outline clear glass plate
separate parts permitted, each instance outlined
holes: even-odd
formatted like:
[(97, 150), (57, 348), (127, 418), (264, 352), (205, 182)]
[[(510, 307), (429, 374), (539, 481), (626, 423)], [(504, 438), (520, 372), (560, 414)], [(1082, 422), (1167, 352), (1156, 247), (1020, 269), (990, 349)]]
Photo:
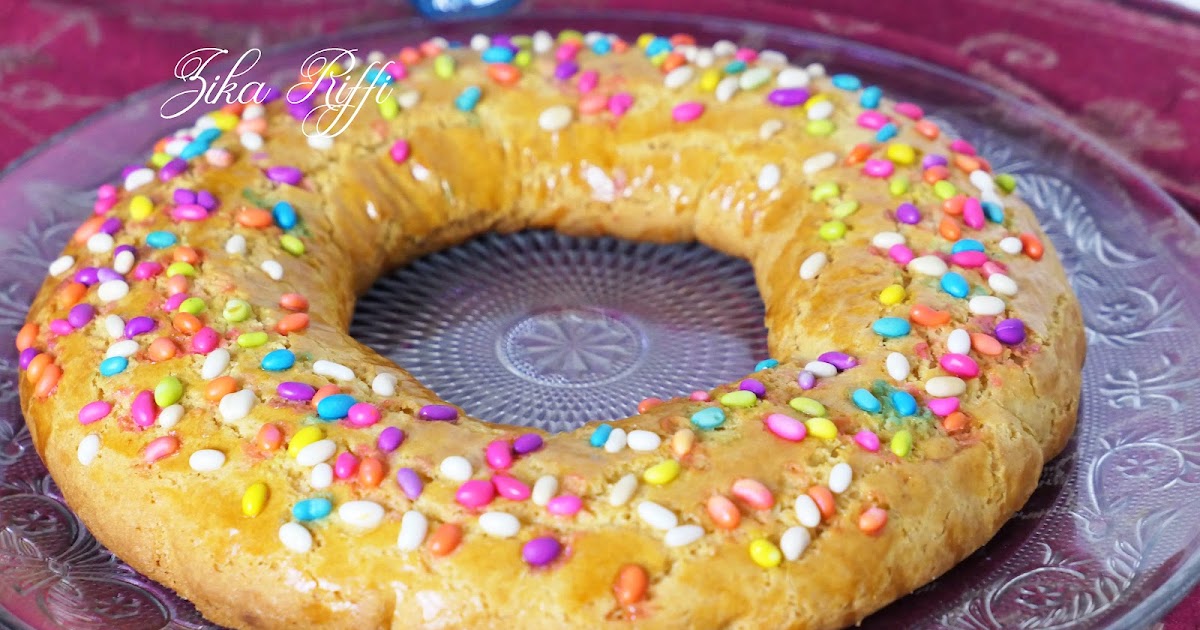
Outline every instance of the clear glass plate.
[[(1019, 174), (1021, 194), (1034, 206), (1060, 252), (1084, 307), (1089, 343), (1079, 429), (1064, 454), (1049, 465), (1030, 504), (986, 546), (942, 578), (866, 620), (867, 628), (1123, 628), (1143, 626), (1169, 610), (1200, 578), (1200, 448), (1200, 427), (1189, 407), (1200, 400), (1200, 280), (1200, 228), (1141, 172), (1072, 126), (969, 79), (909, 58), (861, 44), (765, 24), (686, 16), (574, 11), (508, 18), (483, 25), (399, 21), (268, 51), (256, 69), (258, 75), (289, 84), (304, 56), (326, 45), (391, 50), (436, 34), (463, 38), (478, 30), (518, 32), (579, 27), (623, 34), (690, 32), (707, 41), (724, 38), (857, 74), (917, 103), (974, 144), (1000, 169)], [(408, 366), (443, 394), (485, 418), (556, 428), (584, 421), (575, 400), (619, 416), (645, 395), (678, 395), (740, 376), (763, 354), (761, 311), (746, 266), (696, 246), (651, 247), (606, 239), (570, 239), (540, 232), (483, 239), (431, 256), (379, 282), (360, 302), (353, 330), (360, 339)], [(155, 140), (180, 124), (158, 118), (158, 107), (179, 85), (152, 87), (80, 123), (7, 170), (0, 184), (0, 553), (0, 621), (37, 628), (212, 628), (171, 591), (137, 574), (102, 548), (68, 510), (29, 441), (16, 394), (17, 360), (12, 341), (35, 290), (77, 223), (89, 212), (94, 189), (146, 154)], [(694, 344), (695, 361), (667, 366), (678, 376), (660, 391), (641, 391), (639, 372), (662, 356), (655, 348), (678, 341)], [(485, 293), (510, 288), (501, 304), (480, 302), (413, 325), (421, 313), (460, 291)], [(714, 318), (710, 306), (726, 299), (690, 290), (699, 271), (712, 274), (706, 281), (751, 306)], [(524, 270), (522, 292), (485, 276), (472, 253)], [(434, 350), (447, 344), (473, 344), (484, 366), (438, 364)], [(485, 372), (506, 392), (503, 399), (481, 395), (462, 385)], [(549, 390), (562, 406), (539, 413), (523, 406), (543, 404)], [(418, 285), (431, 291), (424, 302), (399, 293)]]

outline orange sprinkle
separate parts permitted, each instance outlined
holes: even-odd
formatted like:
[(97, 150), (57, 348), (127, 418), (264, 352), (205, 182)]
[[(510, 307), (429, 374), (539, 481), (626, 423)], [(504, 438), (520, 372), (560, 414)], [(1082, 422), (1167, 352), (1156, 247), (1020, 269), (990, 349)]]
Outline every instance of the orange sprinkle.
[(827, 487), (821, 486), (813, 486), (808, 489), (807, 494), (816, 504), (824, 521), (835, 515), (836, 509), (835, 499), (832, 493)]
[(625, 52), (628, 48), (629, 44), (624, 39), (617, 38), (612, 41), (611, 45), (613, 52), (619, 54)]
[(520, 70), (513, 65), (500, 63), (489, 64), (487, 71), (490, 78), (497, 83), (507, 86), (515, 84), (521, 77)]
[(277, 425), (270, 423), (265, 423), (260, 428), (256, 437), (256, 442), (259, 448), (265, 451), (272, 451), (276, 450), (281, 446), (283, 439), (283, 433)]
[(72, 281), (63, 285), (59, 297), (60, 306), (67, 307), (73, 306), (81, 301), (87, 291), (87, 287), (80, 283)]
[(426, 57), (436, 57), (442, 52), (442, 48), (431, 40), (423, 42), (419, 45), (419, 49), (422, 55)]
[(581, 114), (589, 115), (599, 113), (605, 110), (608, 102), (608, 96), (598, 91), (593, 91), (581, 97), (578, 105), (578, 109)]
[(225, 396), (238, 390), (238, 383), (234, 377), (226, 375), (214, 379), (207, 384), (205, 390), (205, 398), (210, 401), (214, 402), (218, 402)]
[(169, 295), (174, 295), (186, 292), (189, 286), (189, 282), (187, 277), (183, 275), (176, 275), (167, 279), (167, 289)]
[(448, 555), (455, 550), (461, 541), (462, 537), (462, 530), (460, 526), (454, 523), (442, 523), (434, 532), (430, 537), (428, 543), (430, 551), (433, 555), (440, 557)]
[(961, 236), (961, 228), (957, 221), (949, 216), (942, 218), (939, 224), (939, 234), (948, 241), (957, 241)]
[(936, 139), (940, 133), (939, 127), (931, 121), (927, 120), (920, 120), (915, 125), (916, 132), (929, 139)]
[(175, 315), (172, 320), (173, 326), (177, 331), (186, 334), (194, 334), (200, 330), (203, 326), (203, 322), (196, 316), (192, 314), (180, 312)]
[(1021, 233), (1019, 238), (1023, 245), (1024, 252), (1027, 256), (1036, 261), (1041, 260), (1044, 254), (1044, 247), (1041, 241), (1033, 233)]
[(669, 72), (685, 64), (686, 60), (685, 56), (677, 52), (672, 52), (664, 57), (661, 68), (664, 73)]
[(181, 262), (186, 262), (195, 265), (201, 260), (198, 252), (194, 248), (186, 246), (176, 246), (173, 251), (173, 260)]
[(647, 398), (638, 403), (637, 409), (639, 414), (645, 414), (651, 409), (663, 403), (663, 402), (660, 398)]
[(40, 378), (37, 381), (34, 391), (35, 396), (39, 398), (45, 398), (54, 391), (63, 373), (61, 368), (55, 364), (51, 363), (43, 371)]
[(970, 333), (971, 342), (973, 349), (981, 354), (991, 356), (997, 356), (1001, 354), (1003, 350), (1001, 343), (994, 337), (985, 333), (977, 333)]
[(741, 516), (739, 510), (731, 500), (723, 495), (718, 494), (711, 497), (707, 503), (707, 510), (715, 525), (721, 529), (731, 530), (737, 528), (740, 523)]
[(264, 117), (253, 119), (240, 121), (236, 128), (236, 132), (239, 134), (250, 132), (261, 134), (265, 133), (267, 129), (267, 119)]
[(311, 403), (314, 408), (317, 406), (322, 399), (330, 395), (338, 393), (340, 390), (337, 385), (331, 384), (327, 384), (317, 389), (312, 399)]
[(955, 434), (964, 430), (967, 426), (967, 416), (960, 411), (956, 411), (946, 416), (942, 421), (942, 425), (948, 434)]
[(880, 532), (886, 524), (888, 519), (888, 512), (881, 508), (873, 506), (864, 511), (859, 517), (858, 524), (860, 530), (869, 535), (874, 535)]
[(916, 304), (911, 307), (909, 315), (910, 319), (915, 323), (924, 326), (931, 327), (943, 325), (949, 322), (951, 318), (950, 312), (945, 311), (941, 311), (922, 304)]
[(306, 311), (309, 306), (308, 300), (303, 295), (296, 293), (286, 293), (281, 295), (279, 303), (282, 308), (293, 311)]
[(951, 215), (957, 216), (962, 215), (966, 200), (966, 196), (961, 194), (956, 194), (943, 202), (942, 207), (944, 212)]
[(860, 164), (866, 161), (872, 152), (872, 147), (867, 144), (858, 144), (853, 147), (848, 154), (845, 160), (845, 164), (850, 165)]
[(410, 66), (416, 64), (421, 60), (422, 56), (420, 51), (413, 47), (406, 47), (401, 49), (397, 57), (403, 63)]
[(45, 353), (40, 353), (31, 360), (26, 369), (26, 375), (30, 382), (36, 383), (38, 382), (46, 367), (52, 364), (52, 357)]
[(305, 313), (291, 313), (282, 318), (278, 323), (276, 328), (279, 333), (286, 335), (295, 332), (302, 331), (308, 327), (310, 322), (309, 315)]
[(684, 46), (690, 46), (695, 45), (696, 41), (694, 37), (690, 34), (684, 33), (679, 33), (671, 36), (669, 41), (673, 47)]
[(981, 169), (988, 173), (992, 173), (992, 168), (989, 161), (985, 158), (981, 156), (973, 156), (979, 162)]
[(268, 211), (259, 208), (247, 207), (238, 211), (236, 218), (239, 224), (248, 227), (260, 229), (270, 227), (274, 222), (273, 215)]
[(98, 232), (106, 219), (104, 216), (93, 216), (78, 227), (73, 236), (73, 240), (77, 243), (83, 244), (92, 236)]
[(240, 116), (244, 108), (244, 104), (237, 102), (232, 102), (234, 103), (229, 103), (221, 107), (220, 111), (230, 114)]
[(949, 171), (945, 166), (937, 165), (924, 170), (922, 174), (923, 181), (928, 184), (932, 185), (939, 181), (946, 180), (949, 176)]
[(371, 488), (378, 487), (381, 483), (384, 477), (384, 464), (377, 458), (370, 456), (363, 459), (359, 466), (358, 477), (360, 484)]
[(155, 144), (153, 150), (154, 153), (161, 153), (165, 151), (165, 148), (169, 139), (165, 137), (158, 140)]
[(166, 361), (174, 357), (177, 353), (177, 349), (174, 343), (169, 338), (161, 337), (151, 343), (147, 348), (146, 352), (149, 358), (156, 362)]
[(36, 341), (36, 338), (39, 332), (39, 328), (37, 324), (33, 323), (26, 323), (19, 331), (16, 337), (16, 350), (22, 351), (33, 346)]
[(968, 173), (981, 169), (982, 167), (980, 160), (975, 157), (964, 154), (955, 154), (953, 160), (954, 165), (961, 170)]
[(627, 607), (637, 603), (644, 599), (648, 587), (649, 579), (647, 572), (642, 566), (635, 564), (626, 564), (621, 567), (613, 584), (613, 593), (619, 605)]

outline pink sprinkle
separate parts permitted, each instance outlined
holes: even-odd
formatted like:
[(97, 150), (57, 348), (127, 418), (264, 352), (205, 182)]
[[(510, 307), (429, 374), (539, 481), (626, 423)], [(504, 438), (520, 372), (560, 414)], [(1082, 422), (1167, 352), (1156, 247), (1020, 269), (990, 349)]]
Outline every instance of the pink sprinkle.
[(68, 335), (76, 329), (65, 319), (55, 319), (50, 322), (49, 329), (56, 335)]
[(485, 451), (485, 458), (488, 465), (494, 470), (505, 470), (511, 467), (513, 462), (512, 451), (510, 443), (506, 440), (494, 440), (487, 445)]
[(985, 279), (990, 278), (990, 276), (996, 273), (1007, 273), (1007, 267), (1002, 263), (993, 260), (989, 260), (983, 264), (981, 268), (981, 273)]
[(923, 118), (924, 114), (921, 107), (911, 102), (901, 102), (895, 104), (894, 109), (896, 112), (913, 120), (918, 120)]
[(618, 92), (608, 99), (608, 109), (614, 116), (619, 117), (623, 116), (631, 107), (634, 102), (634, 98), (629, 92)]
[(757, 51), (747, 48), (740, 48), (735, 53), (734, 57), (738, 60), (748, 63), (755, 61), (758, 57)]
[(153, 261), (146, 261), (138, 263), (133, 272), (134, 279), (143, 280), (157, 276), (163, 272), (163, 267), (160, 263)]
[(103, 200), (110, 200), (115, 201), (117, 196), (117, 190), (114, 184), (103, 184), (97, 188), (97, 198)]
[(875, 110), (869, 110), (861, 113), (857, 119), (857, 124), (861, 127), (872, 130), (877, 130), (881, 128), (889, 122), (888, 117), (880, 112)]
[(592, 69), (579, 74), (578, 84), (578, 88), (581, 93), (586, 94), (595, 89), (598, 83), (598, 73)]
[(894, 171), (894, 166), (891, 161), (882, 159), (867, 159), (862, 170), (868, 175), (873, 177), (882, 178), (888, 177), (892, 175)]
[(874, 432), (865, 429), (858, 432), (855, 436), (855, 442), (863, 449), (870, 452), (877, 452), (880, 447), (880, 441), (878, 437)]
[(690, 122), (700, 117), (703, 113), (705, 108), (702, 103), (694, 101), (688, 101), (675, 106), (672, 111), (672, 116), (675, 121), (680, 122)]
[(972, 156), (976, 155), (976, 150), (970, 143), (962, 139), (956, 139), (951, 142), (950, 147), (951, 150), (957, 153)]
[(390, 63), (385, 65), (384, 70), (395, 80), (402, 80), (408, 77), (408, 72), (407, 65), (395, 60), (391, 60)]
[(806, 437), (807, 431), (806, 426), (798, 420), (789, 416), (777, 413), (774, 413), (767, 416), (765, 422), (767, 427), (772, 433), (781, 438), (789, 441), (796, 442), (802, 441)]
[(152, 463), (171, 455), (178, 451), (179, 447), (179, 439), (173, 436), (163, 436), (152, 441), (146, 446), (143, 452), (143, 460), (147, 463)]
[(531, 496), (531, 491), (528, 485), (513, 477), (506, 475), (495, 475), (491, 480), (497, 491), (504, 498), (515, 501), (522, 501), (527, 499)]
[(706, 402), (711, 399), (708, 393), (709, 392), (697, 390), (692, 392), (689, 396), (689, 400), (700, 402)]
[(340, 453), (335, 461), (334, 470), (334, 474), (337, 479), (347, 479), (352, 477), (357, 473), (359, 465), (359, 459), (351, 453), (347, 452)]
[(495, 490), (491, 482), (484, 480), (469, 480), (461, 485), (456, 493), (456, 500), (465, 507), (472, 508), (480, 508), (490, 503), (493, 499), (495, 495)]
[(87, 425), (102, 419), (108, 415), (112, 409), (112, 405), (108, 402), (96, 400), (83, 406), (79, 412), (78, 417), (80, 424)]
[(116, 200), (114, 197), (109, 199), (98, 199), (94, 202), (93, 209), (95, 215), (102, 215), (109, 211), (115, 204)]
[(143, 390), (136, 395), (131, 405), (131, 415), (135, 424), (141, 427), (148, 427), (154, 424), (158, 411), (151, 391), (147, 390)]
[(582, 506), (582, 501), (578, 496), (564, 494), (552, 498), (547, 504), (547, 510), (551, 513), (560, 516), (573, 516), (581, 510)]
[[(179, 308), (183, 301), (189, 297), (186, 293), (181, 292), (174, 294), (165, 301), (163, 307), (167, 312), (174, 312)], [(175, 277), (181, 277), (180, 275)]]
[(580, 49), (578, 42), (570, 41), (562, 44), (556, 49), (555, 53), (556, 61), (560, 62), (572, 60), (576, 57)]
[(398, 164), (406, 161), (410, 154), (410, 145), (405, 139), (398, 139), (392, 146), (390, 150), (390, 154), (393, 161)]
[(945, 417), (958, 410), (959, 406), (959, 398), (933, 398), (927, 403), (931, 411), (940, 417)]
[(197, 331), (192, 340), (192, 351), (198, 354), (206, 355), (213, 351), (217, 346), (219, 341), (219, 336), (217, 332), (210, 327), (206, 326)]
[(973, 251), (963, 251), (950, 255), (951, 262), (955, 265), (965, 268), (975, 268), (980, 267), (989, 260), (984, 252)]
[(976, 197), (971, 197), (966, 200), (963, 210), (963, 219), (965, 224), (974, 229), (983, 229), (985, 222), (985, 216), (982, 209), (980, 201)]
[(381, 415), (377, 407), (371, 403), (359, 402), (351, 406), (348, 411), (346, 420), (351, 425), (357, 427), (367, 427), (379, 422)]
[(903, 244), (896, 244), (889, 248), (888, 255), (897, 263), (901, 265), (906, 265), (914, 259), (914, 254), (910, 248)]
[(759, 481), (752, 479), (739, 479), (732, 484), (731, 494), (744, 502), (751, 507), (757, 510), (767, 510), (774, 506), (775, 500), (769, 489)]
[(233, 163), (233, 156), (228, 150), (221, 148), (212, 148), (205, 152), (205, 158), (210, 165), (217, 167), (226, 167)]
[(183, 204), (172, 207), (171, 214), (172, 218), (178, 221), (199, 221), (208, 218), (208, 211), (203, 207), (197, 204)]
[(962, 378), (973, 378), (979, 375), (979, 368), (976, 362), (968, 356), (962, 354), (948, 353), (941, 356), (939, 362), (942, 368), (949, 373)]

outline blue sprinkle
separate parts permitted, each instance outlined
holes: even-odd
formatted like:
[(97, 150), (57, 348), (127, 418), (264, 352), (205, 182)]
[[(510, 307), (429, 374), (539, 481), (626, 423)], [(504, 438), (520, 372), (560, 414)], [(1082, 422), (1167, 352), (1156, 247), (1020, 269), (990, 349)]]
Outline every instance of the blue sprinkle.
[(598, 55), (605, 55), (612, 51), (612, 47), (611, 43), (607, 37), (599, 37), (592, 45), (592, 52)]
[(726, 65), (724, 72), (731, 75), (738, 74), (746, 70), (747, 66), (746, 62), (742, 60), (735, 60)]
[(646, 55), (649, 57), (653, 57), (664, 52), (668, 52), (672, 50), (672, 46), (667, 38), (663, 37), (655, 37), (648, 45), (646, 49)]
[(607, 424), (601, 424), (596, 427), (589, 439), (589, 444), (594, 447), (602, 447), (607, 441), (609, 436), (613, 430), (611, 426)]
[(165, 231), (155, 231), (146, 235), (146, 244), (151, 247), (157, 249), (161, 249), (173, 246), (177, 243), (177, 238), (174, 233)]
[(863, 90), (860, 96), (860, 105), (865, 108), (870, 109), (874, 109), (878, 107), (883, 95), (882, 89), (877, 86), (869, 86)]
[(364, 77), (368, 82), (370, 86), (384, 86), (392, 84), (394, 82), (394, 78), (388, 73), (378, 68), (371, 67), (364, 73)]
[(967, 280), (960, 274), (956, 272), (950, 271), (941, 276), (940, 287), (947, 293), (957, 298), (964, 298), (970, 293), (970, 286)]
[(882, 126), (876, 133), (875, 137), (877, 141), (882, 142), (892, 139), (898, 134), (898, 128), (895, 123), (889, 122)]
[(960, 239), (953, 244), (951, 251), (952, 254), (968, 251), (973, 251), (984, 252), (985, 248), (982, 242), (974, 239)]
[(753, 371), (756, 372), (777, 367), (779, 364), (778, 360), (772, 359), (766, 359), (757, 363)]
[(189, 160), (205, 153), (211, 146), (211, 142), (202, 142), (198, 137), (185, 146), (180, 152), (178, 158), (185, 160)]
[(469, 86), (463, 90), (455, 100), (455, 107), (461, 111), (466, 112), (472, 112), (478, 103), (482, 95), (481, 89), (477, 86)]
[(321, 399), (317, 406), (317, 413), (320, 418), (327, 420), (338, 420), (346, 417), (351, 406), (353, 406), (356, 402), (352, 396), (345, 394), (333, 394)]
[(872, 327), (873, 331), (884, 337), (891, 338), (901, 337), (909, 334), (911, 327), (910, 323), (905, 319), (894, 317), (885, 317), (877, 320)]
[(107, 377), (119, 374), (127, 368), (128, 364), (128, 359), (120, 356), (115, 356), (106, 359), (101, 362), (99, 366), (99, 370), (102, 375)]
[(510, 48), (502, 46), (491, 46), (483, 51), (480, 58), (487, 63), (509, 63), (513, 60), (515, 53)]
[(289, 230), (297, 224), (298, 219), (297, 214), (293, 206), (289, 203), (285, 201), (280, 201), (274, 207), (272, 212), (275, 221), (278, 226), (285, 230)]
[(206, 146), (210, 144), (222, 135), (222, 131), (218, 128), (210, 127), (199, 133), (194, 140), (194, 142), (203, 142)]
[(859, 90), (862, 86), (861, 80), (857, 76), (850, 74), (836, 74), (831, 79), (834, 86), (842, 90), (851, 91)]
[(1003, 223), (1005, 217), (1003, 207), (996, 203), (991, 201), (984, 201), (981, 205), (987, 219), (992, 222), (997, 223)]
[(297, 521), (311, 521), (323, 518), (329, 515), (332, 510), (332, 504), (328, 499), (320, 498), (313, 498), (299, 501), (293, 507), (292, 512), (293, 518)]
[(865, 389), (860, 389), (855, 390), (852, 394), (852, 400), (857, 407), (869, 413), (876, 413), (880, 411), (882, 407), (881, 403), (872, 393)]
[(295, 356), (292, 351), (285, 349), (277, 349), (266, 354), (261, 361), (261, 369), (268, 371), (281, 371), (289, 369), (294, 366), (295, 360)]
[(917, 411), (917, 403), (914, 397), (906, 391), (897, 390), (891, 394), (890, 400), (897, 413), (902, 416), (913, 416)]
[(691, 416), (691, 422), (699, 428), (706, 430), (711, 430), (723, 424), (725, 420), (725, 413), (720, 407), (708, 407), (697, 412)]

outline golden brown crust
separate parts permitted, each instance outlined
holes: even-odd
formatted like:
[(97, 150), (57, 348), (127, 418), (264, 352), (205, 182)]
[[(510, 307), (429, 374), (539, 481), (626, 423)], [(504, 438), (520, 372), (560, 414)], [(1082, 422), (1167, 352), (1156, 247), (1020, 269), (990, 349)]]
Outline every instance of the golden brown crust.
[[(826, 628), (851, 624), (936, 577), (987, 541), (1032, 493), (1044, 462), (1062, 449), (1074, 428), (1084, 347), (1080, 314), (1056, 255), (1024, 203), (1005, 197), (1006, 224), (963, 234), (982, 241), (1021, 289), (1006, 300), (1006, 316), (1024, 320), (1029, 339), (995, 357), (974, 354), (983, 370), (960, 400), (970, 424), (953, 434), (928, 412), (909, 421), (861, 411), (849, 401), (852, 390), (895, 385), (883, 366), (888, 353), (901, 352), (913, 363), (906, 384), (926, 406), (921, 384), (942, 372), (937, 361), (954, 326), (989, 332), (995, 318), (975, 316), (930, 278), (910, 273), (870, 243), (880, 231), (902, 231), (914, 252), (948, 251), (950, 243), (936, 233), (941, 204), (915, 167), (902, 167), (915, 181), (903, 200), (844, 160), (848, 148), (873, 136), (857, 126), (855, 96), (814, 78), (815, 89), (834, 101), (837, 132), (825, 138), (807, 133), (804, 111), (763, 105), (768, 86), (720, 103), (694, 84), (672, 92), (639, 52), (603, 57), (581, 53), (581, 66), (600, 70), (602, 90), (632, 92), (636, 105), (621, 119), (587, 115), (555, 134), (537, 128), (537, 114), (552, 104), (574, 104), (578, 95), (552, 80), (553, 56), (537, 56), (516, 88), (491, 85), (475, 53), (457, 50), (457, 74), (436, 79), (428, 62), (413, 66), (404, 84), (421, 90), (421, 103), (389, 122), (371, 108), (327, 151), (312, 150), (278, 103), (268, 108), (266, 159), (256, 159), (228, 134), (216, 143), (235, 154), (234, 164), (218, 169), (199, 159), (178, 179), (136, 190), (157, 202), (154, 217), (131, 222), (124, 192), (112, 212), (127, 221), (116, 242), (138, 246), (140, 259), (167, 259), (144, 246), (147, 231), (171, 230), (204, 258), (188, 291), (208, 302), (204, 318), (235, 356), (228, 373), (256, 391), (259, 402), (247, 418), (226, 423), (203, 395), (199, 356), (187, 353), (155, 364), (144, 355), (148, 340), (164, 335), (189, 348), (161, 308), (166, 279), (135, 282), (128, 298), (98, 307), (100, 315), (79, 332), (55, 337), (45, 328), (67, 311), (60, 301), (67, 276), (47, 279), (28, 320), (41, 325), (36, 348), (52, 355), (64, 374), (53, 395), (38, 399), (31, 379), (22, 379), (21, 397), (34, 442), (64, 495), (98, 539), (137, 569), (180, 592), (216, 623), (247, 628), (331, 627), (565, 627)], [(749, 410), (731, 409), (721, 431), (699, 431), (691, 452), (673, 455), (669, 437), (706, 403), (675, 399), (613, 426), (651, 430), (665, 439), (657, 451), (608, 453), (588, 446), (590, 427), (547, 438), (546, 449), (517, 461), (508, 473), (530, 484), (547, 473), (585, 502), (574, 518), (555, 517), (529, 501), (498, 500), (488, 507), (516, 515), (523, 527), (516, 539), (493, 539), (480, 532), (474, 512), (455, 503), (456, 484), (438, 476), (437, 465), (446, 455), (465, 455), (486, 479), (485, 444), (525, 432), (464, 419), (454, 424), (418, 421), (416, 411), (437, 398), (408, 375), (345, 335), (355, 299), (382, 271), (489, 230), (512, 231), (531, 227), (663, 242), (695, 239), (752, 262), (767, 311), (771, 353), (781, 366), (757, 373), (768, 395)], [(276, 422), (290, 438), (310, 414), (273, 396), (278, 381), (331, 382), (311, 372), (317, 358), (352, 367), (357, 378), (341, 390), (380, 405), (385, 420), (369, 428), (321, 425), (339, 447), (385, 460), (387, 479), (377, 489), (346, 481), (317, 492), (308, 485), (309, 471), (282, 453), (265, 453), (252, 442), (262, 423)], [(789, 444), (762, 428), (768, 412), (790, 413), (799, 369), (829, 349), (852, 354), (860, 364), (806, 393), (823, 402), (841, 435)], [(746, 546), (757, 537), (774, 541), (797, 522), (791, 503), (811, 485), (824, 485), (834, 462), (850, 463), (855, 481), (836, 498), (836, 513), (812, 530), (813, 543), (799, 558), (768, 569), (751, 562)], [(248, 229), (235, 221), (246, 190), (267, 201), (289, 200), (301, 214), (306, 254), (293, 258), (278, 247), (279, 228)], [(110, 342), (101, 320), (109, 314), (155, 314), (160, 322), (123, 374), (101, 378), (96, 368)], [(465, 528), (463, 544), (446, 558), (396, 548), (400, 516), (410, 508)], [(185, 415), (176, 427), (137, 429), (130, 419), (130, 399), (171, 374), (183, 381)], [(732, 532), (715, 528), (704, 502), (742, 477), (759, 480), (774, 492), (774, 508), (741, 510), (742, 524)], [(277, 535), (297, 500), (318, 495), (332, 498), (336, 513), (311, 526), (317, 544), (308, 554), (285, 550)], [(671, 548), (636, 516), (639, 501), (656, 501), (707, 532), (691, 546)], [(632, 502), (614, 508), (605, 499), (616, 480), (676, 456), (684, 466), (678, 479), (662, 487), (641, 484)], [(902, 317), (917, 303), (949, 311), (953, 322), (884, 341), (870, 329), (881, 316)], [(838, 182), (840, 198), (860, 202), (844, 238), (829, 243), (816, 235), (832, 204), (811, 199), (820, 182)], [(222, 204), (205, 222), (172, 223), (167, 210), (176, 187), (211, 190)], [(623, 611), (610, 594), (620, 566), (641, 564), (651, 578), (648, 600)], [(381, 527), (355, 534), (337, 519), (336, 506), (354, 498), (375, 501), (387, 508)], [(303, 334), (274, 335), (281, 293), (307, 295), (312, 323)], [(549, 534), (564, 543), (564, 559), (533, 569), (520, 560), (523, 541)], [(1047, 245), (1041, 261), (995, 248), (1001, 236), (1034, 233)], [(930, 140), (905, 123), (897, 139), (926, 154), (950, 155), (947, 138)], [(265, 510), (253, 519), (242, 514), (241, 494), (257, 480), (271, 487)], [(149, 465), (140, 454), (151, 438), (178, 435), (181, 452)], [(258, 369), (263, 354), (281, 346), (297, 354), (296, 366), (279, 376)], [(427, 489), (412, 502), (398, 490), (393, 473), (406, 465), (423, 474)], [(203, 447), (224, 451), (228, 460), (218, 472), (191, 471), (187, 455)], [(293, 164), (306, 175), (299, 187), (270, 184), (260, 168)], [(376, 435), (389, 424), (404, 428), (405, 445), (386, 457), (374, 450)], [(464, 85), (484, 85), (484, 98), (470, 115), (448, 105)], [(877, 536), (859, 531), (858, 516), (872, 505), (888, 510), (888, 523)], [(899, 228), (890, 210), (909, 198), (927, 215), (919, 226)], [(252, 304), (255, 317), (235, 325), (220, 318), (223, 305), (234, 296)], [(98, 399), (114, 403), (112, 414), (86, 427), (76, 420), (81, 406)], [(705, 114), (688, 124), (670, 120), (671, 107), (689, 99), (707, 104)], [(917, 439), (905, 458), (889, 453), (886, 441), (903, 427)], [(87, 467), (75, 451), (88, 433), (101, 436), (101, 454)], [(830, 258), (815, 280), (799, 278), (800, 265), (817, 250)], [(369, 383), (381, 371), (399, 376), (394, 397), (373, 394)], [(766, 164), (777, 164), (784, 177), (776, 189), (760, 191), (756, 177)], [(238, 349), (235, 335), (252, 330), (272, 331), (267, 346)], [(836, 166), (806, 175), (804, 161), (823, 151), (837, 152)], [(72, 241), (75, 268), (113, 263)], [(854, 444), (858, 429), (877, 431), (885, 446), (874, 454)], [(886, 307), (876, 297), (893, 282), (906, 286), (905, 301)], [(401, 165), (387, 155), (396, 137), (409, 140), (413, 155)], [(235, 232), (249, 241), (245, 255), (227, 255), (223, 243)], [(271, 281), (258, 267), (269, 258), (283, 264), (283, 280)], [(948, 179), (969, 195), (976, 190), (956, 168)], [(957, 269), (976, 287), (988, 285), (977, 269)], [(769, 140), (759, 134), (765, 120), (784, 123)], [(886, 101), (880, 111), (903, 120)], [(715, 388), (714, 400), (736, 385)]]

